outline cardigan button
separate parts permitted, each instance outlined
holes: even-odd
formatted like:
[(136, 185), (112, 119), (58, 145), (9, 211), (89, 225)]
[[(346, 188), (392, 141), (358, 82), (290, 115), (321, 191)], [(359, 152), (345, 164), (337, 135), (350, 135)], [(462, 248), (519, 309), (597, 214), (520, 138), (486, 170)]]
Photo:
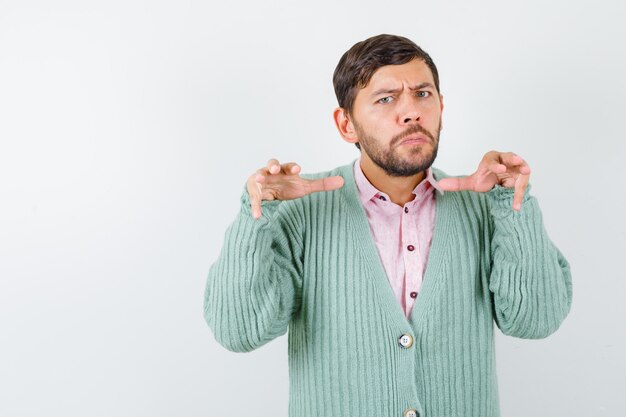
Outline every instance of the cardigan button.
[(416, 298), (418, 294), (417, 292), (411, 292), (410, 295), (411, 298)]
[(415, 247), (412, 245), (408, 245), (407, 248), (409, 251), (414, 251)]
[(419, 413), (414, 409), (406, 409), (404, 413), (404, 417), (419, 417)]
[(411, 347), (413, 344), (413, 337), (409, 334), (403, 334), (399, 339), (399, 341), (400, 345), (407, 349)]

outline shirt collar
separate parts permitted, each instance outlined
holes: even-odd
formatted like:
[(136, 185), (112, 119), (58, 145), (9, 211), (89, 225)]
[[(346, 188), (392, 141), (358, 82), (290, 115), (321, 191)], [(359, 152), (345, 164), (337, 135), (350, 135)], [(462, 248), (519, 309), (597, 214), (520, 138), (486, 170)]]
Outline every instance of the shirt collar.
[[(361, 157), (358, 157), (353, 166), (355, 180), (359, 194), (360, 201), (363, 205), (379, 194), (383, 194), (384, 193), (374, 187), (365, 176), (360, 166)], [(419, 186), (425, 181), (441, 194), (445, 193), (439, 186), (433, 175), (433, 170), (429, 167), (426, 171), (426, 176), (423, 181), (418, 184), (413, 191), (413, 194), (417, 195)]]

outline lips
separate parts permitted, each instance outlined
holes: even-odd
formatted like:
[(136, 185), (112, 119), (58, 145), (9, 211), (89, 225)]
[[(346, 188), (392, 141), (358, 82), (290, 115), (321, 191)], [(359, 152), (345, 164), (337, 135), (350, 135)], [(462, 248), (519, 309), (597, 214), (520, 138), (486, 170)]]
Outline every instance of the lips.
[(428, 137), (424, 135), (420, 134), (414, 134), (408, 136), (401, 141), (399, 145), (411, 145), (416, 144), (429, 143), (430, 141)]

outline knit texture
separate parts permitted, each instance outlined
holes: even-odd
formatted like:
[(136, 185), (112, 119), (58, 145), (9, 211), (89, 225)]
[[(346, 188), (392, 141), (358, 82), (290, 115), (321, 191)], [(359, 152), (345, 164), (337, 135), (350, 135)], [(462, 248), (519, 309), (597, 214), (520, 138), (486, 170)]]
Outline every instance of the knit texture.
[[(513, 190), (497, 186), (489, 193), (449, 192), (436, 196), (436, 220), (431, 249), (422, 287), (408, 321), (394, 295), (377, 252), (355, 183), (351, 163), (324, 173), (304, 175), (307, 179), (341, 175), (346, 183), (338, 190), (313, 194), (291, 201), (263, 201), (261, 220), (252, 218), (248, 193), (243, 191), (241, 211), (227, 230), (222, 251), (209, 271), (204, 298), (204, 316), (218, 343), (234, 353), (254, 350), (287, 332), (290, 382), (289, 417), (403, 417), (406, 409), (416, 409), (420, 417), (499, 417), (499, 404), (495, 361), (494, 322), (504, 334), (522, 338), (543, 338), (556, 331), (568, 313), (573, 299), (569, 264), (545, 233), (537, 200), (526, 192), (521, 212), (511, 210)], [(399, 343), (400, 336), (411, 335), (415, 342), (408, 348)], [(447, 175), (434, 168), (437, 181)]]

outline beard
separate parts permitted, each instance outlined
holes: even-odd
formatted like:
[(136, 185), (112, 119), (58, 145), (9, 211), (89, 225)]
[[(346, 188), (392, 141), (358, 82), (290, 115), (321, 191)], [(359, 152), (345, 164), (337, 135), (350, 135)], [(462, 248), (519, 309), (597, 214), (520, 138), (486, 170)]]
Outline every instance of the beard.
[[(402, 133), (392, 138), (387, 149), (381, 145), (381, 141), (372, 136), (366, 134), (357, 123), (353, 121), (354, 126), (359, 138), (359, 143), (363, 151), (369, 156), (371, 160), (389, 175), (397, 177), (407, 177), (415, 175), (431, 167), (437, 155), (439, 139), (441, 127), (441, 118), (435, 135), (418, 125), (414, 125)], [(404, 158), (397, 152), (397, 146), (402, 140), (408, 136), (417, 133), (421, 133), (427, 136), (431, 141), (432, 147), (432, 151), (428, 152), (428, 144), (418, 145), (412, 146), (409, 150), (409, 156)]]

